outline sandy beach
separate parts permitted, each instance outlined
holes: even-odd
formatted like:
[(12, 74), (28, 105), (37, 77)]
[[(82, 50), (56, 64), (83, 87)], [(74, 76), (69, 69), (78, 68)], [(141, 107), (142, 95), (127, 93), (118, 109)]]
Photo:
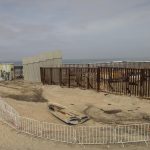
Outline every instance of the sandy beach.
[[(69, 108), (88, 115), (90, 118), (90, 120), (81, 125), (89, 126), (96, 125), (98, 126), (104, 124), (127, 124), (138, 123), (149, 122), (150, 106), (150, 101), (133, 97), (115, 95), (103, 93), (98, 93), (94, 91), (90, 90), (84, 90), (77, 88), (68, 88), (56, 86), (51, 86), (26, 82), (22, 80), (18, 80), (14, 81), (0, 82), (0, 96), (10, 105), (18, 111), (20, 115), (26, 117), (34, 119), (41, 121), (45, 121), (51, 123), (66, 124), (61, 121), (53, 116), (48, 110), (47, 104), (50, 102), (53, 103), (57, 103), (68, 107)], [(14, 149), (19, 149), (23, 147), (25, 150), (36, 149), (36, 150), (45, 149), (45, 150), (50, 148), (55, 149), (79, 149), (83, 149), (83, 146), (58, 143), (55, 142), (37, 138), (34, 138), (28, 135), (25, 135), (21, 133), (18, 134), (17, 132), (1, 122), (0, 123), (0, 128), (1, 132), (0, 137), (0, 148), (5, 150)], [(145, 144), (129, 144), (125, 145), (125, 149), (131, 150), (138, 149), (148, 149)], [(94, 146), (85, 146), (85, 149), (108, 149), (108, 146)], [(123, 145), (110, 145), (111, 149), (121, 149)]]
[(81, 149), (90, 150), (107, 150), (109, 149), (114, 150), (118, 150), (122, 149), (127, 150), (149, 150), (149, 146), (148, 148), (145, 143), (131, 144), (125, 144), (124, 147), (125, 145), (124, 149), (122, 144), (112, 145), (87, 145), (89, 146), (83, 145), (76, 145), (68, 144), (57, 142), (47, 140), (38, 138), (35, 138), (31, 136), (20, 133), (17, 133), (17, 132), (6, 125), (0, 122), (0, 150), (39, 150), (47, 150), (51, 149), (56, 150), (71, 150), (69, 149), (76, 150), (83, 150)]
[(90, 90), (84, 90), (77, 88), (69, 88), (57, 86), (51, 86), (39, 84), (34, 84), (20, 80), (18, 81), (13, 81), (0, 83), (0, 96), (20, 113), (22, 116), (39, 120), (41, 121), (45, 121), (53, 123), (60, 123), (65, 124), (50, 114), (48, 110), (47, 103), (57, 103), (65, 106), (69, 108), (88, 115), (91, 119), (87, 122), (83, 125), (88, 125), (111, 124), (124, 124), (144, 122), (149, 122), (150, 106), (150, 101), (145, 99), (141, 99), (134, 97), (123, 96), (103, 93), (103, 92), (98, 93), (94, 91)]

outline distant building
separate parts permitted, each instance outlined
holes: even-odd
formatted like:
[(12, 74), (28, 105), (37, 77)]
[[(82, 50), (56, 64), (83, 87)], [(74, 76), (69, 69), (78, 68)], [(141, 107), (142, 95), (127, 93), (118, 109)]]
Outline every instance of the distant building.
[(0, 80), (13, 80), (14, 78), (14, 64), (11, 64), (7, 63), (5, 64), (0, 64)]

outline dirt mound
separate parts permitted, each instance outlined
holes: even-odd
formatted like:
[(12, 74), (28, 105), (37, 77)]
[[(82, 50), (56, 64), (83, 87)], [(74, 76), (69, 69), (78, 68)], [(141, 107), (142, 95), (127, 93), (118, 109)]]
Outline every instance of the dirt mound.
[(88, 107), (84, 110), (84, 113), (90, 117), (92, 119), (97, 122), (110, 123), (119, 123), (124, 121), (137, 120), (142, 120), (143, 118), (143, 116), (141, 115), (136, 114), (132, 113), (132, 114), (126, 111), (122, 111), (121, 109), (111, 109), (107, 110), (91, 105), (90, 106), (86, 106)]
[(34, 85), (33, 83), (24, 82), (22, 81), (4, 81), (0, 83), (0, 88), (1, 86), (0, 91), (1, 89), (0, 94), (0, 96), (6, 98), (11, 98), (19, 101), (36, 102), (47, 102), (47, 100), (42, 96), (43, 90), (41, 86), (42, 85), (36, 85), (38, 84)]
[(10, 98), (21, 101), (34, 102), (47, 102), (47, 101), (42, 95), (42, 91), (44, 90), (40, 89), (36, 90), (35, 89), (30, 92), (28, 94), (27, 92), (23, 94), (10, 94), (6, 95), (5, 93), (5, 96), (6, 98)]

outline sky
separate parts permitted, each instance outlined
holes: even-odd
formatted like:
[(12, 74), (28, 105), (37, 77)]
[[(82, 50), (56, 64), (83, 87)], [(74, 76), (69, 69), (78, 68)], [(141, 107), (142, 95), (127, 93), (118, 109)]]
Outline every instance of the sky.
[(102, 59), (113, 58), (150, 58), (150, 0), (0, 0), (0, 61), (15, 61), (20, 60), (24, 57), (33, 56), (43, 52), (57, 50), (62, 50), (64, 59), (77, 59), (88, 58), (93, 59), (98, 58)]

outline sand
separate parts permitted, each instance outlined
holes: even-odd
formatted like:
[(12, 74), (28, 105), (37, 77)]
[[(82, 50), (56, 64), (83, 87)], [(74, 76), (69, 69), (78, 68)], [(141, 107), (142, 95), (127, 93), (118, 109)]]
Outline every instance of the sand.
[[(67, 106), (72, 109), (76, 110), (80, 112), (85, 113), (91, 117), (91, 121), (87, 123), (93, 124), (98, 123), (118, 123), (123, 124), (131, 122), (146, 122), (149, 120), (144, 120), (143, 117), (150, 114), (150, 102), (149, 100), (141, 99), (134, 97), (130, 97), (117, 95), (101, 93), (98, 93), (94, 91), (90, 90), (82, 90), (78, 88), (70, 89), (66, 88), (62, 88), (58, 86), (43, 86), (43, 95), (48, 101), (58, 103)], [(121, 112), (119, 113), (113, 114), (105, 113), (110, 111), (112, 110), (121, 110)]]
[(84, 90), (77, 88), (68, 88), (57, 86), (51, 86), (26, 82), (21, 80), (14, 81), (2, 82), (0, 84), (0, 96), (18, 111), (22, 116), (44, 121), (56, 123), (60, 123), (65, 124), (59, 120), (49, 113), (47, 106), (48, 102), (54, 103), (58, 103), (62, 105), (66, 106), (71, 109), (75, 110), (88, 115), (90, 118), (90, 120), (83, 124), (88, 125), (111, 124), (124, 124), (144, 122), (150, 122), (150, 100), (141, 99), (134, 97), (123, 96), (103, 93), (101, 92), (98, 93), (92, 90)]
[[(65, 124), (59, 120), (49, 113), (47, 106), (47, 102), (58, 103), (80, 112), (85, 113), (90, 116), (91, 119), (82, 125), (91, 125), (112, 124), (116, 123), (121, 124), (143, 122), (149, 122), (150, 106), (150, 101), (148, 100), (131, 97), (100, 93), (90, 90), (82, 90), (78, 88), (64, 88), (57, 86), (44, 86), (40, 84), (31, 83), (17, 80), (18, 81), (0, 82), (0, 96), (20, 113), (20, 115), (42, 121)], [(43, 150), (54, 149), (68, 150), (71, 149), (83, 149), (83, 146), (77, 145), (65, 144), (47, 140), (36, 138), (26, 135), (17, 132), (1, 122), (0, 123), (0, 150), (21, 150), (19, 149), (28, 150), (38, 150), (45, 149)], [(143, 144), (131, 144), (129, 145), (125, 145), (124, 149), (133, 150), (145, 150), (150, 148)], [(95, 150), (108, 149), (108, 146), (104, 145), (91, 145), (89, 146), (85, 146), (85, 149), (89, 150), (91, 149)], [(109, 147), (113, 150), (117, 150), (122, 149), (121, 145), (112, 145)]]
[(148, 148), (145, 143), (131, 144), (127, 144), (123, 145), (126, 146), (123, 148), (121, 144), (113, 145), (76, 145), (68, 144), (57, 142), (47, 140), (38, 138), (35, 138), (31, 136), (23, 134), (24, 133), (17, 133), (17, 132), (6, 125), (0, 122), (0, 150), (71, 150), (83, 150), (81, 149), (90, 150), (109, 150), (107, 149), (116, 150), (122, 150), (120, 149), (129, 150), (149, 150), (149, 146)]

